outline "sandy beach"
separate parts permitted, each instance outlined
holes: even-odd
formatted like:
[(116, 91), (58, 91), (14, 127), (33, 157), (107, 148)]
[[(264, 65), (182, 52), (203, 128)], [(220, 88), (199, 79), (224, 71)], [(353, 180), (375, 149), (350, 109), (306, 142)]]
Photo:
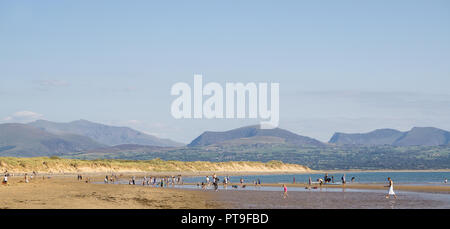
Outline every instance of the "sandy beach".
[(144, 209), (148, 208), (153, 209), (205, 209), (222, 207), (213, 202), (207, 201), (209, 194), (196, 191), (171, 189), (162, 189), (152, 188), (135, 185), (112, 185), (89, 183), (82, 181), (77, 181), (76, 176), (53, 176), (52, 178), (43, 180), (41, 175), (36, 178), (32, 179), (29, 183), (25, 183), (23, 177), (11, 177), (8, 185), (0, 185), (0, 208), (21, 209), (100, 209)]
[[(36, 177), (26, 184), (22, 176), (10, 177), (9, 185), (0, 185), (0, 208), (7, 209), (132, 209), (231, 209), (238, 208), (242, 209), (257, 208), (267, 209), (278, 208), (305, 208), (309, 209), (334, 208), (344, 209), (353, 208), (368, 208), (372, 209), (385, 208), (450, 208), (450, 186), (397, 186), (398, 199), (388, 199), (384, 197), (386, 189), (383, 184), (347, 184), (344, 189), (341, 185), (324, 185), (312, 190), (290, 191), (287, 199), (282, 199), (282, 191), (279, 184), (264, 184), (263, 187), (272, 187), (274, 191), (257, 191), (252, 185), (248, 184), (246, 189), (233, 190), (230, 185), (228, 189), (216, 192), (210, 189), (205, 191), (198, 189), (187, 189), (180, 186), (176, 188), (158, 188), (139, 185), (117, 184), (103, 184), (101, 179), (105, 178), (99, 174), (91, 179), (91, 183), (77, 180), (76, 175), (64, 175), (53, 175), (50, 179), (48, 175)], [(288, 184), (288, 190), (296, 189), (303, 189), (307, 184)]]

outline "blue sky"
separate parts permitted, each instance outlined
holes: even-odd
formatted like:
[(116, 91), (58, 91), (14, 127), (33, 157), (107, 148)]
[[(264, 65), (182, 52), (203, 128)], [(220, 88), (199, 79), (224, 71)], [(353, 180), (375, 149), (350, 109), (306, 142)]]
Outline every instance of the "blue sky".
[(0, 122), (25, 122), (39, 118), (62, 122), (83, 119), (109, 124), (127, 126), (162, 137), (188, 142), (206, 130), (225, 130), (259, 122), (253, 119), (237, 120), (175, 120), (170, 114), (170, 103), (176, 98), (170, 95), (170, 88), (174, 83), (182, 81), (192, 84), (194, 73), (203, 74), (204, 82), (280, 82), (280, 127), (325, 141), (335, 132), (359, 132), (388, 127), (406, 130), (414, 126), (433, 126), (450, 130), (450, 1), (439, 1), (225, 1), (7, 1), (0, 1)]

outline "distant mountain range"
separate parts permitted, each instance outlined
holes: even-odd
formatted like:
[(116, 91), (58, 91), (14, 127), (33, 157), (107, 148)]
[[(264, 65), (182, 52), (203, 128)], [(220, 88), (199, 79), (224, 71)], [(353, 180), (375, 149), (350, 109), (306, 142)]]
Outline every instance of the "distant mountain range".
[(87, 137), (68, 133), (60, 134), (53, 134), (32, 126), (23, 124), (10, 123), (12, 124), (0, 124), (0, 155), (5, 156), (31, 157), (36, 156), (40, 156), (59, 155), (67, 153), (105, 147), (105, 145), (97, 142)]
[(271, 138), (265, 138), (266, 140), (275, 141), (281, 142), (297, 146), (324, 146), (327, 145), (315, 139), (299, 135), (283, 129), (278, 128), (270, 129), (261, 129), (259, 125), (255, 125), (253, 126), (248, 126), (222, 132), (213, 132), (209, 131), (205, 132), (191, 142), (188, 146), (192, 147), (197, 146), (206, 146), (214, 144), (222, 143), (226, 143), (230, 141), (239, 139), (248, 143), (253, 141), (256, 142), (261, 142), (261, 137), (273, 137)]
[(409, 131), (403, 132), (392, 129), (380, 129), (367, 133), (356, 133), (352, 134), (340, 133), (335, 133), (330, 140), (329, 143), (341, 145), (380, 145), (403, 146), (431, 146), (450, 145), (450, 132), (441, 129), (430, 127), (414, 127)]
[(39, 120), (28, 124), (54, 134), (63, 134), (70, 133), (88, 137), (102, 144), (112, 146), (126, 144), (134, 144), (156, 146), (172, 147), (175, 146), (183, 146), (184, 144), (167, 139), (163, 139), (140, 132), (127, 127), (122, 127), (110, 126), (96, 123), (85, 120), (80, 120), (67, 123), (60, 123), (41, 120)]
[(127, 127), (118, 127), (105, 125), (82, 120), (65, 123), (59, 123), (42, 120), (40, 120), (26, 124), (12, 123), (0, 124), (0, 156), (17, 156), (21, 157), (42, 156), (62, 155), (68, 153), (87, 151), (95, 149), (102, 149), (118, 145), (129, 144), (138, 144), (143, 146), (162, 147), (170, 147), (183, 146), (184, 144), (175, 142), (167, 139), (161, 139), (132, 129)]
[(366, 133), (349, 134), (345, 133), (335, 133), (328, 143), (324, 143), (310, 137), (302, 136), (280, 128), (270, 129), (262, 129), (258, 126), (248, 126), (221, 132), (206, 131), (196, 138), (187, 146), (167, 139), (162, 139), (142, 133), (127, 127), (116, 127), (80, 120), (67, 123), (59, 123), (42, 120), (26, 124), (9, 123), (0, 125), (0, 156), (32, 157), (39, 156), (57, 156), (69, 158), (92, 159), (118, 159), (145, 160), (160, 158), (165, 160), (200, 161), (261, 161), (280, 160), (284, 162), (303, 164), (315, 169), (448, 169), (450, 164), (450, 132), (432, 127), (416, 127), (404, 132), (392, 129), (381, 129)]

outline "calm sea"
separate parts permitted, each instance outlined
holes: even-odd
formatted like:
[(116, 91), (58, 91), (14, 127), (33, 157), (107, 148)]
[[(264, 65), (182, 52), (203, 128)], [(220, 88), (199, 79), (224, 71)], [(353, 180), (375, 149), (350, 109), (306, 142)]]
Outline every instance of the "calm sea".
[[(351, 183), (352, 177), (354, 177), (354, 183), (383, 183), (387, 182), (387, 177), (390, 177), (397, 184), (424, 185), (422, 184), (431, 185), (450, 185), (450, 183), (444, 183), (444, 179), (450, 179), (450, 172), (350, 172), (345, 174), (347, 183)], [(294, 179), (296, 183), (307, 183), (310, 176), (313, 182), (320, 178), (324, 178), (325, 174), (284, 174), (280, 175), (256, 175), (234, 176), (229, 176), (231, 183), (239, 183), (240, 179), (243, 178), (245, 183), (252, 183), (258, 179), (260, 179), (261, 183), (293, 183)], [(200, 183), (206, 180), (206, 176), (196, 177), (184, 177), (183, 180), (186, 183)], [(341, 183), (341, 178), (344, 173), (328, 173), (328, 177), (334, 177), (334, 183)], [(220, 180), (223, 181), (223, 176), (219, 176)]]

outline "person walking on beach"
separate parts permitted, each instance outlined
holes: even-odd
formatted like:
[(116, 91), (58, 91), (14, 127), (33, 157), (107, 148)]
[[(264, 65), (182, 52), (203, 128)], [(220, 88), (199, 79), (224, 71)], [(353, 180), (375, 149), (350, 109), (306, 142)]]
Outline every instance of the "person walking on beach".
[(342, 183), (344, 186), (346, 182), (345, 178), (345, 174), (343, 174), (343, 176), (341, 178)]
[(385, 187), (389, 187), (389, 190), (387, 195), (386, 196), (387, 199), (389, 199), (390, 195), (393, 195), (396, 200), (397, 197), (393, 189), (393, 182), (391, 178), (389, 177), (388, 176), (389, 185)]
[(287, 191), (287, 187), (284, 183), (283, 186), (284, 192), (283, 196), (283, 199), (286, 199), (288, 196)]
[(226, 175), (223, 180), (223, 185), (224, 189), (227, 189), (227, 185), (228, 183)]
[(8, 181), (8, 176), (6, 175), (5, 174), (2, 182), (2, 184), (7, 185)]
[(215, 190), (217, 193), (218, 189), (218, 184), (219, 178), (215, 177), (213, 180), (214, 191)]

